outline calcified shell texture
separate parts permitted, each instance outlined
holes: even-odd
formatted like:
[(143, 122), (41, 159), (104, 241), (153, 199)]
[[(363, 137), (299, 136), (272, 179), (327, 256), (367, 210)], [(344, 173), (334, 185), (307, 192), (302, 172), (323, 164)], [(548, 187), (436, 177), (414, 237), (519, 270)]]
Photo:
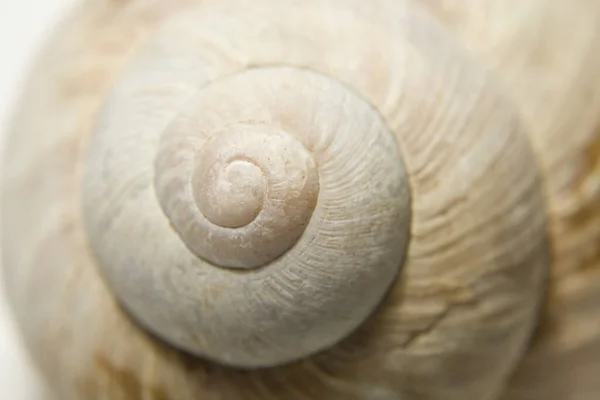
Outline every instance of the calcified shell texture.
[(517, 364), (535, 326), (548, 264), (545, 211), (538, 170), (523, 122), (496, 82), (450, 39), (440, 25), (406, 0), (289, 0), (149, 1), (110, 2), (90, 0), (75, 11), (54, 37), (26, 93), (7, 146), (4, 174), (2, 237), (9, 293), (33, 356), (62, 398), (111, 399), (170, 398), (180, 400), (347, 400), (415, 398), (443, 400), (487, 400), (497, 396)]
[[(403, 166), (393, 135), (375, 110), (336, 80), (305, 70), (286, 67), (255, 68), (213, 81), (191, 95), (168, 92), (179, 73), (165, 68), (164, 84), (155, 78), (156, 87), (149, 91), (141, 68), (133, 68), (136, 79), (125, 78), (108, 101), (92, 141), (84, 189), (87, 226), (94, 249), (108, 279), (131, 312), (160, 335), (191, 352), (236, 365), (272, 365), (288, 361), (332, 345), (353, 330), (378, 305), (397, 274), (403, 260), (409, 231), (409, 194)], [(163, 123), (152, 110), (166, 110)]]

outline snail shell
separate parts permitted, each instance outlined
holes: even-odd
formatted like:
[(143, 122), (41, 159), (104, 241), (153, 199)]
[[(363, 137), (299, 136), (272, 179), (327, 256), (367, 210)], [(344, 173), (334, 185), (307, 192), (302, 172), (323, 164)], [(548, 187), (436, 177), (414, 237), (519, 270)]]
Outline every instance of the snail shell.
[[(377, 112), (338, 81), (300, 68), (259, 66), (208, 82), (201, 67), (179, 61), (176, 68), (168, 68), (173, 56), (161, 58), (167, 65), (158, 66), (161, 76), (145, 77), (155, 71), (135, 66), (111, 98), (91, 141), (83, 189), (84, 216), (90, 240), (104, 274), (122, 301), (140, 321), (163, 337), (189, 351), (237, 366), (278, 365), (329, 346), (352, 331), (377, 306), (396, 276), (402, 262), (409, 236), (409, 196), (404, 167), (394, 138)], [(152, 251), (139, 251), (141, 242)], [(200, 50), (197, 55), (202, 60), (209, 58)]]
[(458, 45), (461, 32), (438, 14), (440, 4), (411, 1), (160, 1), (87, 1), (75, 10), (60, 27), (34, 70), (9, 136), (3, 169), (2, 226), (3, 262), (9, 294), (29, 350), (61, 399), (351, 399), (500, 399), (540, 323), (555, 247), (555, 196), (545, 185), (548, 157), (539, 154), (545, 131), (514, 90), (517, 81), (497, 69), (483, 39), (475, 49)]

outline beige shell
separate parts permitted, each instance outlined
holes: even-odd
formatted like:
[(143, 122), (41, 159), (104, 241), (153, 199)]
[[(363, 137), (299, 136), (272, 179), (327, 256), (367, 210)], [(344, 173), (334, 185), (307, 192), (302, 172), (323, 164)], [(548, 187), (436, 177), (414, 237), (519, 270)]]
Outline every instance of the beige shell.
[(29, 351), (59, 399), (280, 400), (593, 400), (600, 388), (595, 378), (600, 372), (600, 126), (600, 6), (595, 0), (482, 0), (470, 2), (437, 0), (110, 0), (85, 0), (60, 25), (35, 66), (9, 133), (3, 169), (1, 238), (7, 291)]

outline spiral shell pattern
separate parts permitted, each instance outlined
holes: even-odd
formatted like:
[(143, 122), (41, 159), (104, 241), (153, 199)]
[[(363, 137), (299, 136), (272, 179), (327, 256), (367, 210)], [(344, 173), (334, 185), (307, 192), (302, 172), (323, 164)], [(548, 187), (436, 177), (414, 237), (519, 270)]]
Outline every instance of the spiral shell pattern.
[[(32, 354), (62, 398), (287, 399), (343, 400), (373, 398), (497, 399), (522, 359), (540, 319), (549, 267), (547, 204), (535, 154), (529, 139), (532, 118), (523, 123), (505, 85), (413, 0), (226, 0), (212, 1), (175, 1), (90, 2), (71, 18), (37, 68), (7, 144), (2, 174), (2, 256), (9, 295)], [(129, 382), (139, 382), (140, 390), (130, 391)]]
[[(392, 287), (395, 306), (381, 310), (406, 329), (392, 337), (410, 342), (426, 326), (441, 324), (427, 341), (415, 343), (415, 354), (436, 354), (450, 342), (457, 350), (443, 353), (448, 365), (467, 351), (474, 360), (495, 359), (482, 354), (502, 353), (503, 365), (481, 366), (489, 380), (475, 380), (467, 393), (487, 393), (513, 365), (533, 326), (545, 264), (543, 205), (535, 162), (517, 116), (482, 71), (472, 66), (441, 39), (443, 32), (421, 14), (387, 2), (374, 8), (358, 1), (349, 4), (333, 0), (304, 7), (275, 2), (238, 4), (253, 9), (245, 13), (230, 9), (231, 3), (210, 3), (170, 18), (122, 74), (104, 103), (88, 146), (82, 192), (86, 232), (102, 276), (120, 303), (143, 326), (172, 345), (198, 356), (238, 367), (266, 367), (290, 362), (335, 345), (371, 316)], [(463, 333), (472, 331), (480, 343), (488, 343), (490, 332), (480, 330), (481, 321), (496, 319), (493, 335), (504, 339), (481, 354), (468, 350), (473, 344)], [(453, 288), (461, 288), (460, 301), (480, 300), (477, 307), (454, 308)], [(406, 369), (413, 359), (427, 363), (427, 358), (406, 357), (398, 368)]]
[[(339, 252), (336, 258), (355, 250), (345, 245), (358, 237), (377, 237), (359, 259), (378, 252), (390, 253), (384, 246), (403, 248), (402, 237), (408, 225), (408, 200), (403, 167), (393, 137), (378, 114), (340, 84), (311, 72), (281, 67), (254, 69), (212, 84), (192, 99), (163, 133), (156, 164), (156, 191), (164, 212), (190, 249), (199, 256), (217, 265), (241, 268), (259, 267), (271, 262), (295, 245), (307, 228), (317, 204), (316, 221), (306, 236), (317, 245), (327, 241)], [(393, 249), (394, 256), (384, 255), (383, 260), (393, 259), (392, 270), (400, 264), (399, 252)], [(320, 236), (323, 231), (348, 238), (339, 240)], [(365, 208), (372, 211), (365, 217), (356, 217)], [(310, 264), (332, 269), (313, 259)], [(301, 257), (293, 263), (304, 263)], [(331, 118), (331, 113), (337, 113), (338, 118)], [(229, 101), (232, 92), (238, 93)]]
[[(275, 66), (244, 70), (198, 87), (181, 101), (165, 124), (157, 124), (150, 109), (164, 109), (162, 93), (136, 86), (116, 91), (103, 115), (104, 125), (96, 132), (86, 189), (87, 222), (104, 274), (123, 302), (140, 321), (171, 342), (191, 352), (228, 363), (245, 366), (272, 365), (295, 359), (337, 342), (363, 322), (383, 298), (402, 266), (409, 235), (410, 200), (403, 163), (395, 139), (379, 113), (350, 89), (334, 79), (306, 69)], [(129, 236), (153, 244), (151, 253), (123, 245)]]

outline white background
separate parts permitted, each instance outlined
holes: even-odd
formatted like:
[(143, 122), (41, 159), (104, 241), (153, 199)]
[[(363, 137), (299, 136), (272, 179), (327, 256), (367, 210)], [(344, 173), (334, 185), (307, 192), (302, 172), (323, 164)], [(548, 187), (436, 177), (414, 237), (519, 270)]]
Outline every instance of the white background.
[[(74, 2), (73, 0), (0, 0), (0, 136), (4, 139), (7, 122), (15, 106), (15, 101), (32, 60), (51, 28)], [(41, 383), (24, 350), (21, 343), (4, 296), (3, 283), (0, 279), (0, 400), (36, 400), (45, 399)]]

